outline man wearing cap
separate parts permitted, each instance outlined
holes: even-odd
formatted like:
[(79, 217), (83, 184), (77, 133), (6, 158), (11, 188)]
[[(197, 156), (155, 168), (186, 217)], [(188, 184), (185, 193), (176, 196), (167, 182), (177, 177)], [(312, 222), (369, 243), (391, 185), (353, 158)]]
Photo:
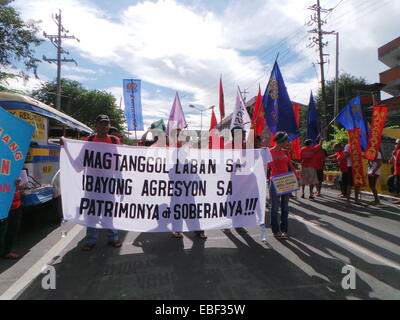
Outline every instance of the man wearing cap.
[[(393, 163), (394, 167), (394, 173), (395, 189), (398, 196), (400, 195), (400, 139), (397, 139), (395, 149), (392, 154), (391, 163)], [(396, 201), (395, 200), (395, 204), (400, 204), (400, 200)]]
[[(110, 129), (110, 118), (106, 115), (100, 115), (96, 117), (95, 128), (96, 134), (86, 138), (85, 141), (95, 142), (99, 142), (120, 145), (121, 143), (118, 137), (109, 135), (108, 133)], [(82, 249), (84, 251), (90, 251), (95, 247), (98, 237), (99, 230), (95, 228), (87, 227), (86, 242)], [(122, 243), (119, 239), (118, 231), (116, 230), (108, 229), (108, 237), (109, 241), (108, 244), (116, 248), (122, 247)]]
[[(274, 186), (270, 185), (270, 201), (271, 205), (269, 219), (270, 217), (272, 233), (274, 237), (279, 240), (288, 240), (288, 226), (289, 204), (289, 194), (278, 196)], [(290, 143), (288, 134), (285, 132), (279, 132), (274, 136), (275, 147), (270, 149), (272, 161), (267, 164), (271, 171), (270, 175), (271, 178), (277, 176), (293, 171), (298, 179), (298, 175), (291, 161), (288, 149)], [(278, 220), (278, 214), (279, 208), (281, 209), (280, 224)]]

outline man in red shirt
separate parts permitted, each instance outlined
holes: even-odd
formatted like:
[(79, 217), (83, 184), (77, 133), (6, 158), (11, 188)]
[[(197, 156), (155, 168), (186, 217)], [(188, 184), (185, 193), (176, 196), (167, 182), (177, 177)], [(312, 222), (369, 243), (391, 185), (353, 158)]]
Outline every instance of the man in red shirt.
[[(270, 201), (271, 205), (269, 219), (270, 217), (272, 233), (277, 240), (287, 240), (289, 207), (289, 194), (278, 196), (274, 186), (271, 183), (270, 190)], [(286, 132), (279, 132), (275, 135), (274, 140), (276, 146), (270, 150), (273, 161), (267, 164), (271, 171), (270, 174), (271, 178), (292, 171), (298, 176), (296, 171), (291, 161), (288, 149), (289, 145), (289, 138)], [(278, 214), (279, 206), (281, 210), (280, 225), (278, 222)]]
[[(392, 154), (391, 163), (393, 163), (394, 167), (394, 174), (395, 180), (396, 192), (399, 197), (400, 193), (400, 139), (397, 139), (395, 149)], [(395, 200), (395, 204), (400, 204), (400, 200), (396, 201)]]
[[(95, 127), (96, 135), (90, 136), (85, 139), (87, 141), (96, 142), (100, 142), (120, 145), (121, 143), (118, 137), (109, 135), (108, 133), (110, 129), (110, 118), (106, 115), (100, 115), (96, 117)], [(98, 237), (99, 229), (87, 227), (86, 244), (82, 248), (83, 251), (90, 251), (95, 247)], [(122, 247), (122, 243), (119, 239), (118, 231), (110, 229), (108, 231), (108, 236), (109, 240), (108, 244), (116, 248)]]
[(314, 200), (314, 194), (313, 192), (314, 186), (318, 186), (319, 182), (315, 165), (315, 159), (316, 155), (321, 149), (321, 144), (314, 147), (312, 145), (312, 140), (309, 139), (305, 141), (305, 146), (301, 150), (301, 168), (302, 166), (300, 181), (302, 188), (302, 198), (305, 199), (305, 185), (309, 185), (310, 194), (308, 199)]

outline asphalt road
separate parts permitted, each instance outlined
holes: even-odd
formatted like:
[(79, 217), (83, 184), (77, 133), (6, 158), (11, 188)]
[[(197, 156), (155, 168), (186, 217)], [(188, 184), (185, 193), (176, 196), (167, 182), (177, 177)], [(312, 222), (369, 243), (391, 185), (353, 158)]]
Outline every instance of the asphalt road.
[[(54, 229), (49, 227), (36, 233), (21, 237), (17, 248), (28, 253), (18, 262), (0, 260), (0, 299), (80, 299), (195, 300), (237, 300), (304, 299), (340, 300), (355, 299), (400, 299), (400, 208), (387, 203), (379, 207), (346, 206), (343, 200), (337, 198), (336, 192), (325, 190), (326, 197), (315, 201), (292, 198), (290, 205), (289, 233), (292, 238), (286, 242), (277, 241), (268, 230), (266, 243), (260, 242), (260, 227), (247, 228), (247, 232), (232, 231), (229, 236), (218, 230), (208, 231), (209, 240), (203, 241), (193, 233), (185, 233), (184, 239), (174, 239), (170, 233), (122, 233), (123, 245), (119, 250), (106, 245), (107, 240), (104, 232), (94, 250), (88, 253), (80, 251), (86, 229), (68, 223)], [(41, 287), (45, 275), (40, 272), (45, 264), (54, 265), (56, 273), (56, 290), (45, 290)], [(355, 268), (355, 289), (344, 290), (342, 280), (347, 275), (341, 272), (347, 264)], [(61, 233), (68, 235), (62, 239)]]

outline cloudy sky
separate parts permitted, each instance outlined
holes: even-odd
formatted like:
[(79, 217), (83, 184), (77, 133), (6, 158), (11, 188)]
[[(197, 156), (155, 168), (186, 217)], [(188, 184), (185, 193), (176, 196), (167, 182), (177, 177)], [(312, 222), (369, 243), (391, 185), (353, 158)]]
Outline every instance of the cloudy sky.
[[(218, 104), (219, 79), (222, 74), (227, 113), (233, 110), (237, 86), (246, 90), (248, 99), (257, 94), (259, 83), (264, 92), (276, 55), (280, 52), (279, 62), (291, 99), (308, 105), (310, 90), (316, 91), (318, 87), (319, 68), (312, 65), (319, 59), (315, 48), (307, 48), (310, 35), (306, 32), (312, 28), (305, 25), (313, 12), (307, 10), (316, 0), (145, 0), (15, 0), (12, 5), (19, 11), (24, 19), (41, 20), (40, 28), (50, 34), (56, 34), (56, 26), (51, 15), (62, 9), (63, 25), (81, 41), (65, 40), (64, 46), (78, 63), (78, 68), (73, 64), (63, 64), (62, 76), (80, 82), (88, 89), (98, 89), (112, 92), (119, 101), (122, 95), (122, 79), (143, 79), (142, 100), (145, 127), (162, 118), (167, 120), (175, 92), (179, 92), (189, 126), (193, 129), (200, 129), (200, 114), (187, 106), (190, 104), (206, 107)], [(399, 36), (400, 0), (321, 0), (322, 7), (336, 9), (326, 16), (325, 31), (339, 31), (341, 40), (340, 71), (366, 78), (370, 82), (379, 82), (379, 73), (388, 68), (377, 59), (377, 48)], [(12, 82), (14, 88), (30, 90), (40, 85), (40, 81), (53, 80), (56, 76), (56, 67), (43, 61), (38, 68), (40, 80), (31, 80), (26, 84)], [(327, 36), (329, 43), (326, 49), (328, 64), (327, 79), (334, 78), (335, 56), (335, 40), (333, 36)], [(50, 58), (55, 57), (55, 49), (48, 41), (35, 50), (39, 59), (43, 54)], [(203, 128), (209, 126), (210, 113), (203, 113)]]

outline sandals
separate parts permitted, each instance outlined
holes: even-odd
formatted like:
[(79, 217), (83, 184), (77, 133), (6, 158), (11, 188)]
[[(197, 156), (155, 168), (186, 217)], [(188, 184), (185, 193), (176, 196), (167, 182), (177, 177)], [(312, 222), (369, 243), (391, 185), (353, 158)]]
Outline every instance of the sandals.
[(289, 240), (289, 235), (288, 237), (287, 233), (281, 233), (281, 239), (284, 240)]
[(199, 232), (197, 233), (200, 239), (206, 240), (208, 237), (204, 232)]
[(82, 247), (82, 251), (83, 251), (87, 252), (92, 250), (95, 246), (95, 244), (86, 244)]
[(173, 237), (178, 239), (183, 238), (183, 234), (180, 232), (173, 232)]
[(279, 231), (278, 233), (273, 233), (273, 235), (277, 240), (281, 240), (282, 239), (282, 235)]
[(109, 241), (108, 244), (109, 245), (115, 248), (120, 248), (122, 246), (122, 242), (118, 240), (113, 240), (115, 241)]
[(289, 240), (289, 235), (288, 237), (287, 233), (283, 233), (279, 232), (277, 233), (273, 233), (273, 236), (278, 240)]

